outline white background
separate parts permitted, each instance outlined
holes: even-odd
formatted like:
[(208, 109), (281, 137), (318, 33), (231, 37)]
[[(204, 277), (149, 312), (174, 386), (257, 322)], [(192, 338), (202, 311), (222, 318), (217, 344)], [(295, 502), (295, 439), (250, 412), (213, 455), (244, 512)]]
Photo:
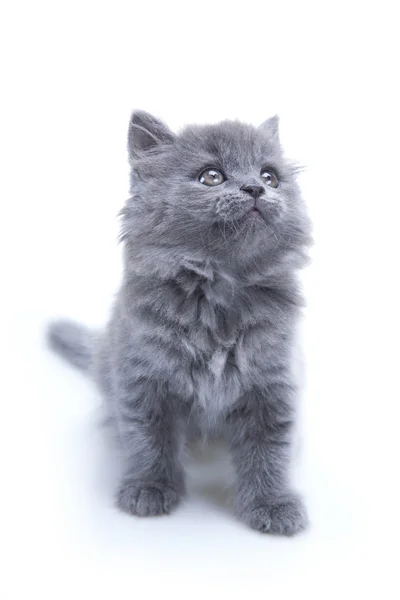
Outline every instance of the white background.
[[(171, 2), (48, 2), (38, 1), (1, 3), (0, 187), (1, 301), (1, 490), (2, 599), (127, 597), (224, 598), (236, 594), (247, 598), (325, 597), (356, 598), (370, 592), (373, 597), (398, 598), (399, 501), (396, 492), (399, 470), (399, 292), (399, 110), (398, 21), (395, 2)], [(117, 512), (113, 505), (113, 473), (97, 425), (99, 400), (91, 384), (47, 351), (42, 330), (49, 318), (66, 315), (96, 326), (104, 322), (121, 273), (116, 214), (128, 195), (128, 172), (125, 149), (127, 124), (131, 108), (149, 109), (177, 129), (185, 123), (238, 118), (257, 124), (278, 111), (281, 117), (282, 137), (288, 155), (308, 166), (301, 180), (315, 226), (314, 262), (303, 277), (308, 304), (303, 330), (308, 369), (308, 385), (304, 400), (301, 487), (307, 499), (313, 526), (306, 534), (291, 540), (262, 536), (237, 523), (215, 498), (215, 484), (224, 480), (225, 466), (217, 460), (207, 475), (208, 491), (197, 484), (187, 503), (172, 516), (141, 521)]]

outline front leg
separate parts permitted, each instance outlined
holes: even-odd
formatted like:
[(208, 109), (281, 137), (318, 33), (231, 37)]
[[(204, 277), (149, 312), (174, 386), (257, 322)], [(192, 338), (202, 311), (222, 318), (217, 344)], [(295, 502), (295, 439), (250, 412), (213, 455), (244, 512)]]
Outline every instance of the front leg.
[(289, 477), (291, 453), (292, 429), (294, 416), (293, 412), (295, 390), (290, 384), (274, 383), (262, 390), (253, 390), (243, 397), (239, 408), (231, 414), (228, 420), (230, 443), (237, 474), (237, 485), (235, 506), (238, 516), (253, 528), (260, 531), (286, 535), (292, 535), (303, 530), (307, 524), (307, 514), (300, 497), (291, 491)]
[(117, 410), (117, 425), (125, 462), (126, 470), (117, 495), (117, 504), (123, 511), (140, 516), (149, 516), (166, 514), (176, 507), (184, 494), (184, 477), (179, 458), (182, 435), (176, 415), (175, 399), (168, 393), (165, 384), (135, 378), (126, 372), (120, 375), (118, 385)]

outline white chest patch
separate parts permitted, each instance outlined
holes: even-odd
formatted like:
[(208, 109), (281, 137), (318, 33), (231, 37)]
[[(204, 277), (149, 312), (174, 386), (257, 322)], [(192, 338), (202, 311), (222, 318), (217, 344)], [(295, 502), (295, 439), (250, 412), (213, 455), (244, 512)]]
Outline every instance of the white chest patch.
[(240, 397), (242, 386), (240, 379), (240, 373), (236, 366), (228, 362), (229, 352), (226, 348), (218, 348), (212, 355), (208, 362), (203, 364), (201, 367), (193, 369), (192, 373), (195, 397), (199, 405), (207, 414), (207, 419), (213, 421)]

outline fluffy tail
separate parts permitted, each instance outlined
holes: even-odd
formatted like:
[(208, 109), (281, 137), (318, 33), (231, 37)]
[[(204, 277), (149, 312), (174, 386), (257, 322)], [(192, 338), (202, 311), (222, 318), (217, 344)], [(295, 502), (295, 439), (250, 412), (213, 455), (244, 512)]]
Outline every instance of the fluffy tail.
[(94, 334), (87, 328), (71, 321), (61, 320), (50, 324), (47, 334), (48, 343), (52, 349), (76, 367), (83, 371), (88, 371), (91, 365), (94, 347)]

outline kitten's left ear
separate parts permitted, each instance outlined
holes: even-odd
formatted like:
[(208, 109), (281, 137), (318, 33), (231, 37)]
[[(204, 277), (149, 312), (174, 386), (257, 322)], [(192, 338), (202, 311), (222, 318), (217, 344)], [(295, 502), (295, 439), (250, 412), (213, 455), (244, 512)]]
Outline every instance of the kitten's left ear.
[(143, 155), (147, 151), (162, 145), (174, 143), (175, 136), (171, 130), (161, 121), (145, 111), (135, 111), (132, 115), (129, 123), (128, 140), (128, 146), (129, 158), (133, 159)]
[(279, 115), (275, 115), (262, 123), (259, 127), (259, 131), (261, 132), (273, 142), (279, 144)]

